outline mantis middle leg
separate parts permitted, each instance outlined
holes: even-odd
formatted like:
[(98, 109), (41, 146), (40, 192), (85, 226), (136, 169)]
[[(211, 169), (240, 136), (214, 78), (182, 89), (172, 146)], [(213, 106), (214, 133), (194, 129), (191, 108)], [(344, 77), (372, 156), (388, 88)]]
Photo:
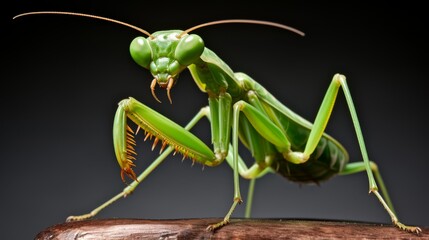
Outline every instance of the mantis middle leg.
[[(403, 230), (417, 233), (421, 231), (420, 228), (405, 225), (399, 222), (395, 214), (391, 208), (391, 204), (384, 187), (383, 193), (388, 200), (388, 204), (379, 193), (377, 184), (373, 174), (374, 166), (376, 165), (371, 166), (365, 145), (363, 136), (354, 105), (349, 89), (344, 75), (336, 74), (333, 78), (331, 83), (326, 93), (311, 129), (305, 148), (302, 152), (291, 150), (291, 144), (282, 130), (268, 117), (258, 109), (247, 102), (243, 101), (238, 101), (234, 106), (234, 112), (233, 119), (238, 118), (241, 111), (256, 130), (266, 139), (277, 147), (287, 161), (297, 164), (303, 163), (307, 161), (315, 150), (324, 132), (334, 106), (339, 88), (343, 89), (357, 137), (363, 159), (363, 163), (357, 169), (364, 169), (367, 173), (369, 184), (369, 191), (377, 197), (387, 211), (391, 218), (394, 225)], [(353, 171), (357, 165), (348, 165), (347, 171)], [(259, 102), (257, 94), (253, 94), (253, 98)], [(271, 101), (268, 97), (265, 101)]]

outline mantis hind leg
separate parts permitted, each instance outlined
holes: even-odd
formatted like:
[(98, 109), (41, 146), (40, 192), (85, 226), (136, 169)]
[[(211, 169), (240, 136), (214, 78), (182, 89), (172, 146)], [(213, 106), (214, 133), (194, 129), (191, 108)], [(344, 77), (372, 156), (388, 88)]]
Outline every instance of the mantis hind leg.
[[(374, 178), (373, 172), (379, 174), (375, 169), (375, 164), (370, 163), (363, 136), (349, 88), (348, 88), (345, 76), (336, 73), (333, 78), (329, 87), (325, 95), (311, 129), (303, 152), (297, 151), (291, 151), (291, 145), (283, 132), (272, 120), (268, 118), (256, 107), (243, 101), (236, 102), (234, 106), (234, 112), (239, 108), (249, 120), (254, 128), (266, 139), (277, 147), (279, 151), (283, 153), (283, 157), (290, 162), (297, 164), (301, 164), (306, 162), (314, 152), (320, 141), (331, 115), (337, 96), (339, 89), (342, 89), (349, 109), (356, 134), (363, 159), (363, 162), (358, 165), (348, 165), (348, 169), (344, 170), (343, 173), (355, 171), (352, 167), (356, 167), (361, 171), (365, 170), (367, 174), (369, 182), (369, 189), (370, 193), (374, 193), (386, 209), (389, 214), (392, 218), (393, 223), (402, 230), (417, 233), (421, 232), (420, 228), (407, 226), (399, 222), (395, 214), (388, 205), (391, 204), (389, 198), (387, 204), (379, 193), (376, 181), (378, 177)], [(265, 98), (264, 100), (282, 110), (282, 106), (275, 101), (270, 96), (266, 95), (265, 90), (259, 90), (255, 88), (256, 92)], [(385, 193), (385, 187), (383, 185), (382, 190)]]
[[(370, 169), (376, 179), (371, 179), (377, 182), (378, 186), (381, 191), (382, 195), (376, 190), (372, 190), (372, 191), (378, 199), (390, 216), (392, 221), (394, 225), (403, 230), (416, 233), (421, 233), (421, 228), (412, 226), (407, 226), (399, 222), (394, 209), (388, 193), (380, 173), (377, 165), (372, 161), (370, 161)], [(347, 175), (361, 172), (366, 170), (366, 165), (362, 162), (353, 162), (355, 163), (350, 163), (346, 165), (344, 169), (338, 174), (343, 175)]]
[[(310, 133), (308, 142), (304, 151), (304, 155), (308, 155), (313, 152), (325, 128), (328, 121), (336, 99), (339, 88), (342, 88), (349, 109), (356, 134), (363, 159), (363, 162), (357, 163), (351, 163), (345, 166), (347, 167), (342, 172), (342, 174), (352, 173), (362, 171), (366, 171), (369, 182), (369, 192), (374, 194), (378, 199), (391, 217), (394, 225), (403, 230), (415, 233), (421, 232), (420, 228), (411, 226), (407, 226), (399, 222), (395, 214), (388, 194), (380, 175), (376, 164), (370, 161), (368, 155), (360, 125), (352, 98), (351, 94), (348, 87), (345, 76), (336, 73), (323, 100), (321, 106), (314, 122), (314, 126)], [(381, 191), (386, 199), (386, 202), (378, 191), (377, 181), (380, 186)]]

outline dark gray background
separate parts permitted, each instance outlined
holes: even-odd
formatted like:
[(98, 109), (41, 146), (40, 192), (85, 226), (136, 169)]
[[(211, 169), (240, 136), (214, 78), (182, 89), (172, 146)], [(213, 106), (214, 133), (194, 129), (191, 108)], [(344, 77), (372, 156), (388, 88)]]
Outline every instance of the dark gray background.
[[(429, 132), (427, 112), (428, 97), (427, 82), (428, 51), (426, 34), (428, 19), (423, 7), (409, 0), (406, 5), (385, 2), (377, 6), (356, 1), (340, 4), (300, 4), (288, 1), (279, 5), (268, 1), (240, 4), (229, 1), (216, 1), (198, 4), (183, 2), (174, 4), (122, 2), (111, 4), (101, 1), (64, 1), (53, 4), (42, 1), (18, 2), (3, 9), (2, 20), (2, 72), (0, 134), (1, 184), (0, 225), (4, 239), (30, 239), (46, 227), (63, 222), (68, 215), (86, 213), (123, 189), (112, 145), (111, 130), (117, 102), (131, 95), (181, 124), (185, 124), (199, 109), (207, 104), (207, 96), (199, 91), (186, 71), (172, 91), (173, 105), (168, 104), (164, 91), (157, 91), (164, 104), (157, 103), (150, 94), (150, 74), (133, 62), (128, 52), (129, 43), (140, 34), (132, 29), (106, 22), (70, 16), (35, 16), (12, 20), (12, 16), (26, 11), (57, 10), (81, 12), (105, 16), (134, 24), (150, 32), (169, 29), (183, 29), (209, 21), (228, 18), (245, 18), (275, 21), (298, 28), (308, 34), (304, 38), (275, 28), (247, 25), (226, 25), (205, 28), (195, 31), (234, 70), (250, 74), (289, 107), (312, 122), (333, 75), (338, 72), (345, 74), (357, 108), (370, 157), (378, 163), (399, 216), (404, 223), (428, 226), (428, 137)], [(114, 204), (99, 214), (97, 218), (141, 218), (150, 219), (173, 218), (223, 217), (232, 202), (233, 194), (232, 172), (227, 164), (202, 170), (200, 165), (191, 166), (191, 162), (176, 156), (167, 160), (146, 179), (131, 197)], [(304, 218), (349, 220), (390, 223), (388, 215), (374, 196), (368, 194), (368, 182), (365, 173), (336, 178), (317, 186), (299, 186), (276, 175), (269, 175), (257, 182), (254, 204), (253, 218)], [(327, 130), (348, 148), (353, 161), (361, 160), (356, 139), (342, 92)], [(138, 173), (157, 155), (149, 150), (151, 144), (140, 141)], [(208, 122), (202, 121), (193, 132), (208, 142), (210, 132)], [(239, 206), (232, 217), (243, 217), (244, 206)], [(242, 180), (242, 194), (246, 197), (247, 181)], [(246, 150), (241, 149), (243, 156), (248, 157)]]

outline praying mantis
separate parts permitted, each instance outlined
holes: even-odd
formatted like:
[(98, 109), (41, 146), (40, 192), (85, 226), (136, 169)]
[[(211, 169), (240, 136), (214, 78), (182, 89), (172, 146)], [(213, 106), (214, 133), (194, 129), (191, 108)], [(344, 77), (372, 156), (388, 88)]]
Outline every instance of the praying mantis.
[[(222, 221), (209, 225), (206, 229), (213, 231), (228, 224), (235, 208), (242, 202), (239, 177), (250, 180), (249, 193), (253, 192), (255, 180), (269, 173), (276, 173), (294, 182), (301, 183), (317, 183), (327, 180), (336, 175), (346, 175), (366, 171), (369, 182), (369, 192), (375, 195), (390, 216), (393, 224), (400, 229), (417, 234), (422, 231), (419, 227), (405, 225), (399, 221), (394, 211), (393, 205), (375, 162), (369, 160), (356, 110), (344, 74), (334, 74), (314, 121), (308, 121), (291, 110), (279, 101), (259, 83), (245, 73), (235, 72), (211, 50), (206, 47), (202, 38), (192, 32), (202, 27), (218, 24), (236, 23), (251, 24), (261, 24), (288, 30), (300, 35), (305, 35), (301, 31), (282, 24), (265, 21), (241, 19), (224, 20), (205, 23), (185, 30), (169, 30), (152, 33), (124, 22), (104, 17), (80, 13), (43, 11), (20, 14), (14, 18), (37, 14), (61, 14), (93, 18), (124, 25), (143, 33), (147, 37), (137, 37), (130, 44), (131, 57), (139, 66), (149, 70), (153, 77), (150, 87), (153, 97), (160, 102), (156, 94), (157, 86), (166, 90), (168, 99), (172, 103), (171, 90), (175, 85), (181, 72), (188, 70), (199, 89), (208, 95), (208, 106), (202, 108), (184, 128), (132, 97), (120, 101), (114, 118), (113, 131), (113, 142), (116, 158), (121, 169), (120, 175), (123, 182), (127, 176), (133, 180), (124, 190), (89, 213), (77, 216), (69, 216), (66, 221), (78, 221), (93, 217), (99, 212), (122, 197), (130, 195), (141, 182), (172, 153), (179, 153), (195, 162), (212, 167), (217, 166), (225, 161), (229, 164), (233, 171), (234, 193), (232, 205)], [(340, 88), (343, 91), (357, 137), (363, 161), (359, 162), (349, 162), (349, 156), (345, 148), (336, 140), (324, 131), (328, 123)], [(135, 136), (142, 131), (145, 135), (144, 140), (153, 139), (152, 150), (161, 143), (160, 155), (138, 177), (132, 168), (136, 165)], [(210, 121), (212, 149), (190, 131), (202, 118)], [(249, 168), (239, 154), (239, 140), (251, 153), (255, 162)], [(250, 217), (251, 205), (246, 204), (246, 217)], [(130, 127), (129, 120), (138, 126), (136, 130)], [(248, 194), (247, 202), (252, 202), (252, 194)]]

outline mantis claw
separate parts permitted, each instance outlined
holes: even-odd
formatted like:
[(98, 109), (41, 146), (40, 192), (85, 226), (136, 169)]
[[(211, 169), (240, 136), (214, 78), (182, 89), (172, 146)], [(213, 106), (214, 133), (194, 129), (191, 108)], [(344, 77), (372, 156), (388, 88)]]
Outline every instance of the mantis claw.
[(121, 180), (126, 183), (125, 178), (128, 177), (134, 181), (138, 181), (137, 177), (133, 169), (135, 166), (134, 162), (136, 159), (137, 153), (134, 147), (137, 145), (135, 138), (137, 131), (133, 131), (127, 124), (128, 117), (133, 122), (138, 125), (138, 129), (143, 130), (145, 134), (144, 141), (153, 139), (152, 150), (156, 148), (157, 144), (162, 143), (160, 153), (169, 145), (174, 147), (175, 151), (183, 154), (184, 158), (189, 158), (195, 161), (213, 166), (221, 162), (216, 162), (216, 157), (209, 147), (197, 137), (179, 125), (134, 99), (130, 98), (121, 101), (115, 115), (113, 131), (113, 135), (115, 154), (121, 170)]
[(218, 223), (209, 225), (206, 229), (206, 231), (213, 232), (218, 229), (228, 224), (229, 222), (229, 220), (224, 219), (224, 220)]
[(408, 226), (403, 224), (399, 222), (394, 222), (394, 225), (398, 227), (399, 229), (412, 233), (419, 235), (422, 231), (421, 228), (412, 226)]
[(78, 216), (71, 216), (67, 217), (66, 222), (73, 222), (86, 220), (91, 218), (96, 214), (90, 213)]
[(138, 181), (137, 177), (135, 173), (131, 167), (126, 167), (122, 169), (121, 170), (121, 178), (124, 183), (128, 185), (125, 180), (125, 174), (133, 180), (138, 182)]

